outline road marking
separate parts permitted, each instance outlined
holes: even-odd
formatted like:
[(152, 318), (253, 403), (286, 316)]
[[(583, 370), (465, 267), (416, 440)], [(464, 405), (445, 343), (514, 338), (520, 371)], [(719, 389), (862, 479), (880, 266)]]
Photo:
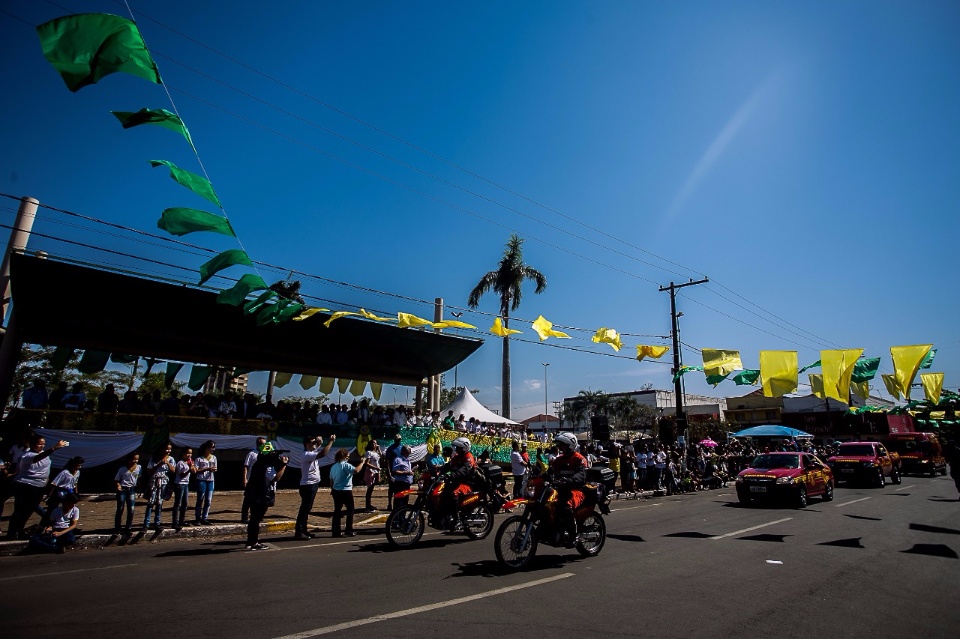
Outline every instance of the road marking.
[(139, 565), (136, 563), (132, 563), (130, 564), (117, 565), (83, 569), (79, 569), (55, 572), (43, 573), (0, 578), (0, 582), (7, 581), (31, 578), (46, 577), (80, 573), (91, 571), (106, 570), (131, 567)]
[(656, 503), (652, 504), (646, 504), (628, 507), (623, 508), (611, 509), (611, 512), (616, 512), (634, 509), (641, 508), (659, 506), (664, 505), (661, 503)]
[(459, 598), (385, 614), (374, 616), (279, 637), (274, 639), (303, 639), (336, 632), (374, 623), (427, 612), (438, 609), (461, 604), (541, 585), (574, 576), (574, 573), (564, 573), (558, 575), (516, 585), (501, 588)]
[(791, 520), (791, 517), (776, 520), (755, 526), (731, 532), (726, 534), (710, 537), (707, 539), (717, 540), (737, 535), (773, 525)]
[(896, 491), (900, 491), (915, 487), (917, 485), (910, 485), (906, 486), (902, 486), (894, 490)]
[[(355, 544), (368, 543), (377, 541), (382, 542), (387, 542), (386, 537), (382, 538), (378, 536), (377, 537), (357, 539), (355, 538), (350, 540), (344, 541), (324, 543), (319, 543), (286, 547), (281, 548), (277, 547), (272, 548), (273, 551), (289, 551), (298, 550), (321, 547), (333, 546), (349, 544)], [(422, 537), (444, 534), (441, 532), (432, 532), (426, 533)], [(269, 538), (263, 543), (270, 543)]]
[(864, 501), (869, 499), (872, 497), (865, 497), (863, 498), (857, 499), (850, 501), (834, 505), (836, 506), (834, 507), (842, 507), (851, 504)]

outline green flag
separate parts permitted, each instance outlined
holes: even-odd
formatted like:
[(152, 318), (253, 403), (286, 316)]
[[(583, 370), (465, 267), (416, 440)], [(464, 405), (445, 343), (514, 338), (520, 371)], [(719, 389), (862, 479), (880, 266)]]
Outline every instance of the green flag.
[(110, 353), (101, 351), (86, 350), (83, 355), (76, 369), (81, 373), (88, 375), (94, 374), (104, 370), (109, 359)]
[(706, 376), (706, 382), (711, 385), (716, 386), (723, 381), (726, 380), (730, 373), (720, 375), (710, 375)]
[(279, 324), (300, 313), (305, 307), (305, 305), (285, 299), (279, 299), (275, 304), (269, 305), (265, 305), (256, 313), (256, 321), (258, 326), (262, 326), (271, 323)]
[(64, 369), (73, 355), (75, 349), (71, 347), (59, 346), (55, 350), (51, 356), (50, 363), (51, 368), (56, 371), (60, 371)]
[(173, 384), (179, 372), (183, 368), (184, 364), (172, 362), (167, 362), (165, 374), (165, 387), (169, 389)]
[(182, 208), (178, 207), (165, 209), (157, 223), (158, 228), (162, 229), (175, 236), (182, 236), (193, 232), (208, 231), (236, 237), (235, 233), (227, 219), (221, 216), (191, 208)]
[(851, 379), (852, 382), (857, 383), (873, 380), (877, 373), (880, 363), (880, 357), (875, 358), (861, 358), (855, 363)]
[(64, 16), (45, 23), (37, 27), (44, 55), (59, 73), (71, 92), (76, 92), (82, 87), (96, 83), (107, 75), (118, 72), (128, 73), (158, 84), (161, 80), (156, 64), (150, 55), (136, 26), (132, 21), (114, 15), (93, 13)]
[(703, 371), (705, 367), (701, 366), (681, 366), (679, 370), (674, 374), (673, 381), (675, 383), (680, 380), (681, 377), (688, 372), (693, 371)]
[(151, 109), (143, 108), (136, 112), (110, 111), (120, 122), (123, 128), (127, 129), (146, 124), (153, 124), (181, 134), (193, 148), (193, 143), (189, 132), (179, 116), (164, 109)]
[(245, 300), (248, 295), (254, 291), (268, 289), (267, 285), (261, 277), (255, 274), (245, 274), (240, 279), (233, 287), (221, 291), (217, 298), (218, 303), (238, 306)]
[(922, 361), (919, 368), (922, 369), (927, 369), (931, 368), (934, 358), (937, 352), (937, 349), (930, 349), (930, 350)]
[(150, 164), (154, 167), (164, 165), (170, 170), (170, 177), (179, 184), (190, 190), (196, 194), (219, 206), (222, 206), (210, 182), (202, 176), (185, 170), (178, 167), (171, 162), (164, 160), (150, 160)]
[(230, 249), (221, 253), (202, 265), (199, 270), (201, 278), (200, 277), (199, 285), (203, 284), (218, 272), (235, 265), (239, 265), (254, 266), (248, 256), (243, 250), (237, 249)]
[(821, 367), (821, 360), (817, 360), (817, 361), (809, 365), (805, 366), (798, 371), (798, 375), (812, 368), (819, 367)]
[(114, 363), (127, 364), (131, 364), (136, 362), (139, 360), (139, 356), (133, 355), (128, 355), (117, 353), (112, 353), (110, 356), (110, 361)]
[(245, 314), (251, 314), (256, 313), (274, 297), (278, 294), (271, 290), (267, 290), (255, 299), (245, 302), (243, 309)]
[(199, 391), (203, 386), (212, 373), (212, 368), (207, 366), (193, 365), (190, 374), (188, 384), (188, 388), (194, 391)]
[(736, 385), (756, 385), (760, 375), (760, 370), (744, 369), (732, 378)]

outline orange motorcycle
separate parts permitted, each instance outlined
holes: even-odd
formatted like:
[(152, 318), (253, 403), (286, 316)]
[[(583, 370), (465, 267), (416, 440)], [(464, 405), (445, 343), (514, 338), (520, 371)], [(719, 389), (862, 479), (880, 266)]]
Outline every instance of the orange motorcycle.
[(522, 569), (534, 558), (539, 544), (562, 548), (572, 546), (585, 558), (598, 555), (605, 543), (606, 528), (602, 513), (609, 513), (609, 490), (616, 478), (612, 471), (606, 468), (589, 469), (586, 484), (583, 489), (585, 497), (583, 503), (573, 512), (576, 525), (576, 536), (571, 539), (561, 525), (558, 510), (557, 492), (543, 476), (529, 479), (525, 496), (505, 503), (506, 510), (521, 505), (525, 506), (521, 515), (508, 517), (500, 526), (495, 537), (495, 551), (498, 561), (510, 569)]

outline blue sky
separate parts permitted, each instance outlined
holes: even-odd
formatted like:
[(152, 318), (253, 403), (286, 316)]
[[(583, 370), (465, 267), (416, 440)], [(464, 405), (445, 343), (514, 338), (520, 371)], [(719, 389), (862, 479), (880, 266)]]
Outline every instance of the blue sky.
[[(494, 268), (511, 229), (526, 238), (525, 259), (548, 276), (548, 289), (538, 297), (528, 288), (517, 316), (586, 329), (557, 344), (613, 354), (588, 338), (601, 325), (644, 336), (669, 334), (669, 299), (657, 286), (708, 275), (712, 284), (686, 288), (679, 300), (682, 341), (694, 348), (740, 349), (746, 367), (757, 367), (760, 349), (798, 350), (801, 365), (817, 360), (821, 348), (863, 348), (890, 373), (889, 346), (932, 342), (940, 350), (932, 370), (946, 373), (946, 389), (960, 385), (960, 341), (954, 285), (960, 182), (960, 5), (949, 2), (438, 3), (231, 2), (134, 1), (140, 26), (246, 250), (256, 260), (418, 300), (443, 299), (460, 308), (481, 274)], [(108, 111), (169, 107), (163, 88), (120, 74), (71, 95), (43, 57), (31, 26), (70, 12), (126, 12), (112, 0), (46, 2), (10, 0), (0, 14), (2, 69), (8, 91), (0, 106), (0, 192), (36, 197), (47, 204), (152, 232), (164, 207), (205, 205), (146, 162), (165, 158), (195, 172), (199, 167), (182, 140), (165, 130), (121, 130)], [(621, 359), (540, 345), (528, 325), (513, 349), (513, 416), (542, 412), (546, 361), (550, 402), (587, 388), (609, 392), (671, 386), (668, 364), (630, 360), (635, 343), (666, 343), (656, 337), (628, 337)], [(207, 258), (66, 226), (64, 217), (43, 209), (35, 229), (194, 269)], [(304, 291), (333, 309), (431, 314), (429, 305), (304, 278)], [(487, 333), (486, 344), (456, 371), (490, 408), (499, 408), (500, 343)], [(36, 238), (31, 246), (69, 257), (131, 266), (135, 261)], [(699, 374), (686, 377), (689, 393), (736, 395), (752, 390), (727, 382), (712, 390)], [(142, 271), (183, 279), (195, 277), (187, 270), (140, 263)], [(212, 249), (234, 248), (230, 239), (195, 235), (186, 240)], [(462, 318), (486, 331), (492, 317), (468, 312)], [(700, 364), (697, 350), (684, 348), (684, 363)], [(9, 200), (0, 210), (5, 225), (13, 222)], [(498, 303), (490, 296), (479, 310), (494, 314)], [(225, 55), (286, 84), (287, 88), (230, 60)], [(268, 282), (284, 275), (263, 271)]]

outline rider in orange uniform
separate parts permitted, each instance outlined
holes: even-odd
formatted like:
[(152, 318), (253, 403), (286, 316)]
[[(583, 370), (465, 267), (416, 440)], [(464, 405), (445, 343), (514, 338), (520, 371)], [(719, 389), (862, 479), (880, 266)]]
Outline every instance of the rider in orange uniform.
[(549, 473), (553, 487), (557, 489), (558, 518), (561, 530), (568, 534), (567, 545), (574, 545), (576, 538), (576, 524), (573, 512), (584, 502), (584, 494), (582, 489), (586, 482), (587, 460), (577, 452), (578, 443), (575, 436), (570, 433), (561, 433), (553, 440), (561, 453), (550, 464)]
[(451, 515), (456, 514), (458, 499), (473, 492), (473, 487), (469, 484), (476, 478), (477, 468), (476, 460), (470, 451), (472, 442), (465, 437), (460, 437), (453, 440), (452, 444), (453, 454), (449, 462), (443, 466), (440, 473), (446, 473), (445, 484), (441, 500), (444, 510)]

